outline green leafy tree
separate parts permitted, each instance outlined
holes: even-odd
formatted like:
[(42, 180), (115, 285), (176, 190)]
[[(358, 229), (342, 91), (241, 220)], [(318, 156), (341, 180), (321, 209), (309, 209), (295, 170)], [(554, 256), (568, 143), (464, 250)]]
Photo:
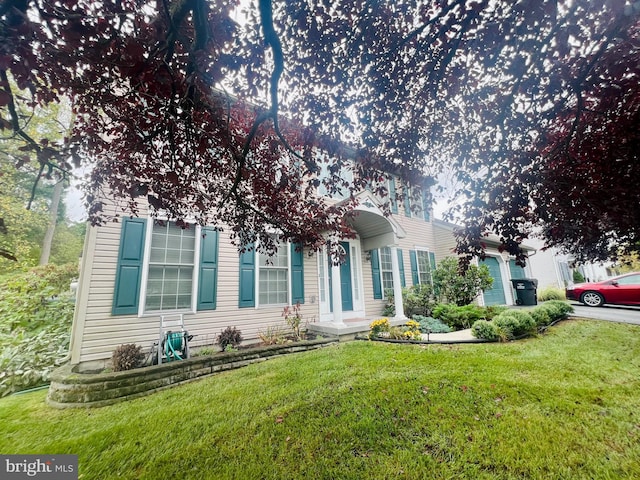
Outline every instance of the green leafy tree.
[(0, 256), (0, 274), (24, 269), (25, 267), (37, 265), (40, 254), (40, 243), (44, 235), (47, 223), (47, 216), (46, 211), (41, 204), (34, 204), (32, 209), (27, 210), (26, 206), (28, 201), (29, 193), (25, 188), (25, 174), (16, 170), (8, 161), (0, 156), (0, 217), (3, 221), (5, 227), (0, 235), (0, 250), (5, 253)]
[(462, 274), (459, 267), (458, 259), (454, 257), (447, 257), (439, 263), (433, 274), (434, 289), (440, 300), (449, 303), (454, 303), (459, 306), (463, 306), (472, 303), (479, 294), (493, 285), (493, 280), (486, 265), (477, 266), (472, 265)]

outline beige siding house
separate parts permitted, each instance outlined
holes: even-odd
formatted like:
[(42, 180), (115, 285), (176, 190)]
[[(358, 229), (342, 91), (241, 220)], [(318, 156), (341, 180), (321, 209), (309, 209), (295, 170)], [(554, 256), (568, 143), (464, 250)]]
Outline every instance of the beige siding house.
[[(325, 334), (344, 336), (365, 330), (370, 321), (380, 316), (385, 305), (384, 292), (391, 289), (399, 299), (402, 286), (428, 282), (438, 256), (446, 254), (427, 205), (391, 205), (392, 215), (385, 217), (380, 206), (382, 201), (365, 190), (358, 197), (358, 205), (348, 219), (359, 236), (341, 242), (345, 261), (340, 267), (332, 265), (325, 251), (301, 251), (293, 245), (282, 243), (276, 256), (269, 262), (252, 249), (240, 254), (229, 238), (228, 232), (198, 227), (183, 229), (168, 221), (159, 222), (141, 213), (139, 218), (123, 218), (121, 222), (87, 229), (72, 333), (71, 362), (80, 371), (99, 369), (107, 366), (115, 348), (123, 344), (139, 344), (148, 352), (159, 341), (161, 316), (181, 315), (195, 347), (214, 343), (221, 331), (230, 326), (241, 331), (245, 343), (258, 343), (260, 333), (276, 326), (285, 327), (282, 313), (285, 306), (300, 303), (302, 314), (310, 329)], [(406, 321), (401, 301), (396, 306), (396, 323)]]

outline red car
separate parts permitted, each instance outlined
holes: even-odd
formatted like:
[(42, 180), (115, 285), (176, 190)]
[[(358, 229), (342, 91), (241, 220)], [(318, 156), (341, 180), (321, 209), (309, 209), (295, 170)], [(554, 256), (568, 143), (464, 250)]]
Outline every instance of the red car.
[(575, 284), (566, 288), (566, 293), (567, 299), (576, 300), (583, 303), (588, 306), (597, 307), (606, 304), (640, 305), (640, 272), (635, 272), (616, 277), (600, 282)]

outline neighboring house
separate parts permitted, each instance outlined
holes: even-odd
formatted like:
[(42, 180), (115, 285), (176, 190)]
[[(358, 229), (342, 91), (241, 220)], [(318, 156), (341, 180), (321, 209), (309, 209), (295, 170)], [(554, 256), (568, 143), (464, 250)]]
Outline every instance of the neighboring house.
[(610, 262), (600, 263), (586, 263), (578, 264), (573, 256), (568, 254), (562, 253), (556, 248), (542, 249), (544, 244), (541, 240), (533, 239), (528, 239), (528, 244), (536, 248), (536, 252), (529, 255), (531, 267), (532, 276), (538, 279), (539, 290), (550, 286), (562, 289), (574, 283), (573, 271), (578, 271), (586, 281), (602, 281), (619, 274)]
[[(475, 260), (478, 265), (486, 265), (494, 281), (492, 288), (485, 291), (478, 299), (479, 305), (516, 305), (516, 294), (510, 279), (535, 278), (532, 272), (531, 261), (527, 262), (527, 267), (517, 266), (515, 259), (511, 256), (498, 250), (500, 242), (497, 236), (491, 235), (482, 240), (486, 245), (486, 258)], [(451, 223), (440, 220), (434, 220), (434, 225), (436, 240), (436, 255), (439, 260), (447, 256), (457, 256), (454, 252), (455, 242), (453, 231), (457, 226)], [(528, 253), (530, 260), (536, 252), (533, 247), (526, 245), (521, 246)]]
[[(115, 348), (121, 344), (136, 343), (148, 350), (159, 338), (161, 315), (181, 314), (195, 345), (214, 344), (218, 334), (227, 327), (234, 326), (240, 331), (246, 343), (258, 342), (260, 333), (275, 326), (284, 327), (282, 313), (285, 306), (300, 302), (302, 316), (315, 331), (341, 335), (359, 331), (373, 319), (380, 316), (385, 305), (384, 292), (392, 289), (399, 300), (402, 286), (431, 281), (431, 270), (438, 259), (436, 233), (429, 206), (391, 203), (391, 217), (385, 217), (380, 207), (382, 201), (366, 190), (358, 195), (358, 205), (348, 217), (358, 237), (341, 241), (345, 262), (338, 266), (332, 265), (325, 250), (312, 252), (284, 242), (270, 261), (250, 247), (242, 255), (230, 241), (228, 231), (196, 226), (184, 230), (169, 221), (157, 221), (145, 215), (144, 207), (139, 218), (123, 218), (121, 222), (89, 228), (86, 237), (71, 340), (71, 363), (81, 371), (103, 368), (109, 361)], [(405, 321), (401, 300), (396, 305), (396, 322)], [(403, 187), (390, 177), (389, 188), (392, 192)]]

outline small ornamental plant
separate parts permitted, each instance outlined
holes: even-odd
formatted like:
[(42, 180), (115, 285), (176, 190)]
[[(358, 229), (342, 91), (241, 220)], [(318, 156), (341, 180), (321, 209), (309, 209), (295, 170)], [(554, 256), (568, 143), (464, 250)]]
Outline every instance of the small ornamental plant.
[(382, 334), (388, 333), (390, 329), (390, 324), (388, 318), (382, 318), (373, 321), (370, 326), (369, 338), (374, 338), (382, 336)]
[(226, 349), (229, 346), (234, 349), (236, 349), (243, 339), (240, 331), (235, 328), (237, 327), (228, 327), (220, 333), (217, 338), (217, 342), (220, 347), (222, 351), (230, 351)]
[(116, 348), (113, 353), (112, 357), (113, 371), (121, 371), (130, 370), (138, 367), (144, 358), (141, 346), (133, 344), (124, 344)]
[(409, 320), (406, 324), (406, 329), (402, 335), (408, 340), (421, 340), (422, 338), (420, 327), (420, 323), (413, 320)]

